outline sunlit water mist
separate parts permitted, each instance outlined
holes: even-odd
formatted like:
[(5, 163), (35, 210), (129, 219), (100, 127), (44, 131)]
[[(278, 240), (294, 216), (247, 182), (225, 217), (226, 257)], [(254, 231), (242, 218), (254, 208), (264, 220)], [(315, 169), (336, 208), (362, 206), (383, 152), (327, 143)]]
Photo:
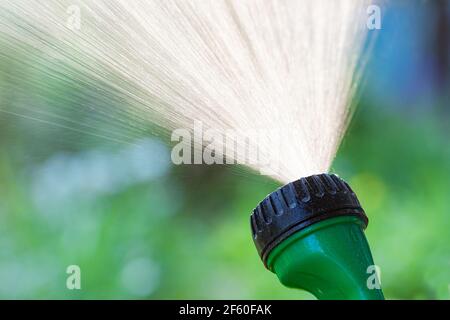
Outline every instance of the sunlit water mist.
[[(49, 76), (76, 85), (81, 84), (92, 88), (91, 102), (96, 96), (108, 96), (114, 104), (103, 103), (96, 106), (98, 113), (118, 128), (131, 128), (127, 134), (144, 130), (149, 120), (171, 131), (180, 128), (192, 130), (195, 121), (222, 134), (231, 129), (235, 134), (234, 145), (244, 144), (243, 148), (236, 147), (233, 155), (226, 155), (259, 171), (261, 163), (270, 163), (275, 152), (279, 161), (271, 174), (280, 181), (287, 181), (312, 174), (328, 171), (351, 115), (350, 105), (357, 86), (360, 58), (366, 31), (367, 8), (370, 1), (340, 1), (318, 0), (292, 1), (235, 1), (205, 0), (200, 1), (100, 0), (85, 1), (65, 0), (56, 1), (4, 0), (0, 2), (0, 53), (3, 58), (13, 60), (17, 57), (27, 57), (22, 62), (31, 70), (40, 70)], [(42, 120), (43, 114), (31, 100), (22, 110), (14, 110), (2, 105), (1, 112)], [(242, 136), (251, 130), (258, 131), (257, 154), (247, 152)], [(62, 119), (57, 109), (50, 111), (51, 123), (72, 127), (70, 119)], [(31, 86), (44, 90), (47, 85), (38, 79), (27, 79), (23, 74), (13, 74), (17, 81), (29, 81)], [(225, 141), (215, 141), (218, 154)], [(80, 111), (90, 115), (89, 109), (80, 104)], [(80, 127), (89, 132), (90, 126)], [(49, 99), (64, 99), (57, 96)]]

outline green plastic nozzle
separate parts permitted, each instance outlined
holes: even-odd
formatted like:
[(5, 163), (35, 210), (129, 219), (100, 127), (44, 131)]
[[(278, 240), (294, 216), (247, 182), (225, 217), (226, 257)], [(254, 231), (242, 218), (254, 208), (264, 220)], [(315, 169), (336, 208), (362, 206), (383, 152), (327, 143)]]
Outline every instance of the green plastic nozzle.
[(267, 268), (276, 274), (284, 286), (302, 289), (312, 293), (319, 299), (384, 299), (369, 246), (363, 231), (367, 225), (368, 220), (356, 196), (347, 183), (335, 175), (322, 174), (303, 178), (280, 188), (265, 198), (255, 209), (251, 217), (253, 239), (263, 262)]

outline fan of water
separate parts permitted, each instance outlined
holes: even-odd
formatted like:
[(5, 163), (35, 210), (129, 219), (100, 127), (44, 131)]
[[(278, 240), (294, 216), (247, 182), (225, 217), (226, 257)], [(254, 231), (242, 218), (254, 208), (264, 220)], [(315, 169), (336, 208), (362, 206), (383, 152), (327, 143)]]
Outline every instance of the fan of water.
[[(365, 37), (368, 1), (290, 0), (191, 0), (46, 0), (0, 0), (0, 54), (4, 56), (21, 51), (27, 53), (23, 63), (32, 68), (44, 70), (50, 76), (90, 85), (99, 95), (106, 96), (116, 103), (97, 106), (106, 117), (117, 123), (117, 127), (129, 126), (138, 130), (150, 121), (168, 129), (176, 141), (194, 143), (201, 157), (204, 162), (220, 162), (223, 156), (227, 163), (243, 163), (257, 170), (267, 169), (277, 179), (284, 182), (328, 170), (335, 155), (351, 114), (351, 103), (358, 82), (359, 64)], [(29, 101), (28, 108), (20, 111), (3, 106), (1, 111), (25, 116), (32, 108), (40, 108)], [(186, 149), (180, 148), (174, 154), (185, 160), (191, 156)], [(31, 85), (42, 87), (46, 84), (34, 79)], [(195, 139), (199, 134), (194, 127), (201, 128), (200, 139)], [(123, 102), (123, 108), (116, 109), (117, 102)], [(185, 132), (194, 136), (188, 140)]]

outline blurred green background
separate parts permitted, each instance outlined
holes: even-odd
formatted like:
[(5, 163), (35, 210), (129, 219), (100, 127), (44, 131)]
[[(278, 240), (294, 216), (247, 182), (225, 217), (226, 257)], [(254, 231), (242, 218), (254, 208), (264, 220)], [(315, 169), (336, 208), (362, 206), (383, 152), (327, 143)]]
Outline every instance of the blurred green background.
[[(121, 103), (98, 93), (96, 89), (68, 77), (50, 77), (43, 66), (30, 63), (29, 53), (16, 49), (12, 41), (0, 48), (0, 298), (97, 298), (284, 299), (313, 299), (308, 293), (282, 287), (274, 275), (264, 269), (254, 248), (249, 229), (249, 215), (254, 206), (277, 186), (275, 182), (251, 172), (225, 166), (172, 166), (166, 135), (151, 126), (147, 130), (119, 127), (114, 115), (102, 113), (102, 106), (116, 104), (119, 111)], [(381, 266), (381, 279), (386, 298), (394, 299), (450, 299), (450, 98), (449, 1), (411, 1), (391, 4), (383, 8), (382, 30), (377, 32), (377, 41), (366, 72), (366, 81), (356, 113), (332, 169), (349, 182), (358, 195), (370, 219), (366, 233), (377, 265)], [(74, 264), (81, 267), (81, 290), (68, 290), (66, 268)]]

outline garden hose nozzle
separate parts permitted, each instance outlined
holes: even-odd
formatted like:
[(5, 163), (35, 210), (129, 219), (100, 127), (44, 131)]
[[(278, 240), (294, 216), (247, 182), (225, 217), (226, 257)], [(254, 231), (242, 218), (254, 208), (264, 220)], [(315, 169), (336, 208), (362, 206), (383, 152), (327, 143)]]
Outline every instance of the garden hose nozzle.
[(268, 195), (254, 210), (251, 216), (251, 226), (254, 242), (258, 252), (265, 266), (277, 275), (281, 283), (288, 287), (299, 288), (312, 293), (319, 299), (385, 299), (379, 285), (371, 286), (369, 281), (374, 265), (368, 243), (363, 232), (369, 221), (355, 194), (347, 183), (334, 174), (321, 174), (306, 177), (285, 185)]

